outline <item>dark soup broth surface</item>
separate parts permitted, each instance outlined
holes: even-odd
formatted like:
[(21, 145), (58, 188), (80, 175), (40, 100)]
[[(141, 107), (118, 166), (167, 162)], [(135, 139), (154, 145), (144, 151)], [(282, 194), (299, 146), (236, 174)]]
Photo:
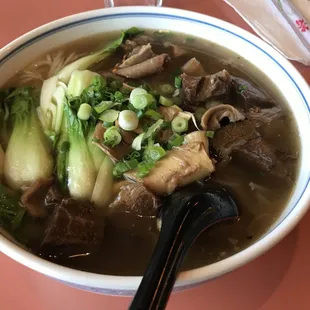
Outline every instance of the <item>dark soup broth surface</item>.
[(91, 272), (115, 275), (142, 275), (150, 258), (160, 231), (158, 216), (166, 196), (187, 185), (195, 183), (205, 186), (215, 183), (227, 189), (234, 198), (240, 213), (238, 220), (220, 223), (203, 232), (192, 246), (182, 267), (184, 271), (213, 263), (242, 251), (264, 235), (282, 213), (293, 191), (299, 168), (299, 137), (294, 119), (284, 99), (278, 93), (276, 87), (260, 70), (234, 53), (202, 39), (168, 31), (145, 30), (142, 34), (135, 28), (126, 32), (122, 39), (119, 32), (104, 34), (79, 40), (51, 51), (29, 65), (1, 88), (0, 97), (2, 124), (0, 138), (4, 168), (0, 199), (0, 225), (35, 254), (58, 264)]

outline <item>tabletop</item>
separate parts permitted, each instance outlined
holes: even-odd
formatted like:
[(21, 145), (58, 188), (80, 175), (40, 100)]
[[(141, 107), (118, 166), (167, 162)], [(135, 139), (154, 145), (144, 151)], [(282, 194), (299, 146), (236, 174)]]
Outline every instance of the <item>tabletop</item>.
[[(186, 310), (190, 309), (199, 310), (278, 310), (310, 310), (310, 262), (310, 249), (308, 237), (310, 233), (310, 213), (308, 213), (296, 228), (280, 243), (267, 253), (250, 263), (229, 274), (194, 289), (174, 294), (170, 299), (167, 310)], [(120, 310), (127, 309), (131, 298), (103, 296), (74, 289), (35, 272), (17, 263), (0, 253), (0, 301), (2, 310), (63, 310), (67, 309), (78, 310)], [(69, 1), (59, 0), (48, 1), (30, 0), (1, 0), (0, 37), (0, 47), (28, 31), (47, 22), (72, 14), (103, 7), (104, 0), (94, 0), (90, 1), (82, 0)], [(165, 6), (181, 8), (207, 14), (230, 22), (252, 32), (249, 26), (227, 5), (221, 0), (164, 0)], [(310, 68), (294, 63), (297, 68), (310, 84)]]

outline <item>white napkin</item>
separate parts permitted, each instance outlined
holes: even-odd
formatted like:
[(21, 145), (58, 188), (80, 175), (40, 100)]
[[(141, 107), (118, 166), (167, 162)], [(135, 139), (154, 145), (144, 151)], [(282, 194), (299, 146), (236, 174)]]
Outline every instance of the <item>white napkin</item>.
[(297, 61), (310, 66), (310, 0), (223, 0), (228, 4), (252, 27), (255, 32), (289, 59)]

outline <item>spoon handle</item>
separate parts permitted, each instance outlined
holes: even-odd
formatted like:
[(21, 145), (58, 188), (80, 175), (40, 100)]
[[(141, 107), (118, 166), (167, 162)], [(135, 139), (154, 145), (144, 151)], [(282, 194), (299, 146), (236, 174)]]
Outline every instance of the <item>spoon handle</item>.
[[(172, 214), (168, 211), (163, 219), (160, 235), (153, 253), (152, 258), (148, 266), (135, 296), (130, 306), (129, 310), (146, 310), (165, 309), (165, 307), (176, 279), (178, 269), (183, 259), (185, 253), (185, 249), (183, 245), (182, 238), (177, 237), (180, 233), (180, 229), (184, 220), (184, 214)], [(189, 213), (187, 212), (185, 216)]]
[(167, 303), (175, 282), (179, 268), (182, 263), (187, 252), (191, 245), (201, 232), (216, 223), (228, 219), (235, 218), (238, 214), (237, 208), (224, 208), (219, 198), (212, 200), (217, 202), (217, 206), (207, 207), (206, 202), (204, 195), (196, 195), (195, 197), (187, 198), (177, 201), (178, 207), (165, 208), (165, 211), (162, 216), (162, 226), (159, 238), (149, 264), (135, 296), (129, 310), (156, 310), (165, 309)]

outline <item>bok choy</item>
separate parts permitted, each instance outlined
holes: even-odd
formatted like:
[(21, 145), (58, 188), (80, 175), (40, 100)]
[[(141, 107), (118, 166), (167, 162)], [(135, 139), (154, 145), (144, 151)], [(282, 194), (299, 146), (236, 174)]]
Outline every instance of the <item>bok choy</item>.
[(120, 37), (109, 44), (99, 51), (83, 57), (67, 65), (56, 75), (44, 81), (41, 91), (40, 104), (38, 111), (39, 117), (45, 131), (54, 131), (57, 135), (59, 132), (61, 127), (61, 123), (63, 115), (64, 101), (64, 97), (67, 96), (71, 97), (80, 96), (82, 92), (92, 81), (95, 76), (98, 76), (98, 74), (87, 70), (89, 67), (113, 54), (126, 38), (140, 34), (142, 31), (134, 27), (122, 32)]
[(7, 146), (4, 164), (4, 176), (7, 183), (11, 188), (16, 190), (20, 189), (24, 186), (30, 184), (38, 179), (51, 177), (53, 172), (53, 158), (51, 154), (51, 149), (47, 138), (42, 130), (35, 108), (35, 98), (32, 94), (30, 88), (25, 87), (15, 89), (6, 99), (10, 107), (10, 119), (13, 125), (12, 133)]
[(97, 175), (97, 171), (87, 144), (87, 123), (80, 120), (74, 113), (67, 103), (65, 104), (64, 115), (66, 119), (68, 126), (67, 130), (69, 143), (66, 150), (68, 153), (66, 157), (68, 161), (67, 163), (68, 181), (67, 183), (69, 192), (72, 198), (85, 200), (91, 198)]

